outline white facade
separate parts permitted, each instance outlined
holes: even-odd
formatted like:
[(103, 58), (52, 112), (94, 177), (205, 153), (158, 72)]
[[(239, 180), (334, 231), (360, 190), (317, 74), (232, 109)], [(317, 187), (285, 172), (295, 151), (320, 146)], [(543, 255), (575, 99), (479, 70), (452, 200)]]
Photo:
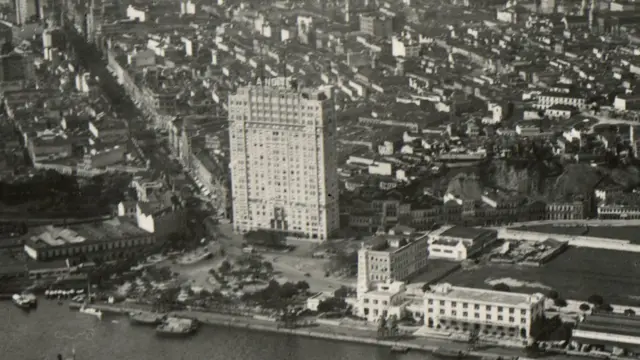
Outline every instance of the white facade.
[(628, 111), (629, 110), (637, 110), (640, 106), (640, 95), (636, 94), (631, 95), (620, 95), (616, 96), (615, 100), (613, 105), (616, 110)]
[(128, 19), (132, 20), (136, 20), (136, 19), (140, 22), (145, 22), (146, 20), (146, 11), (134, 8), (132, 5), (129, 5), (126, 10), (126, 14)]
[(405, 283), (399, 282), (381, 283), (374, 285), (373, 289), (359, 296), (357, 304), (355, 308), (357, 316), (364, 318), (370, 322), (376, 322), (382, 317), (386, 318), (391, 315), (395, 315), (400, 317), (401, 310), (400, 306), (404, 301)]
[(538, 99), (538, 107), (545, 109), (551, 107), (555, 105), (564, 105), (573, 106), (579, 109), (582, 109), (586, 108), (586, 98), (584, 97), (569, 94), (559, 93), (547, 93), (539, 96)]
[(337, 163), (336, 144), (336, 119), (332, 87), (294, 90), (286, 87), (264, 86), (251, 86), (241, 88), (229, 98), (230, 141), (234, 229), (241, 231), (264, 229), (278, 230), (296, 236), (325, 241), (339, 226)]
[(479, 330), (479, 337), (487, 339), (493, 338), (516, 341), (524, 345), (529, 344), (532, 340), (531, 332), (533, 321), (543, 316), (545, 296), (539, 293), (533, 294), (524, 294), (453, 286), (447, 283), (436, 285), (424, 294), (425, 318), (425, 325), (430, 328), (443, 331), (467, 333), (474, 328)]
[(358, 270), (357, 289), (359, 295), (369, 290), (371, 282), (388, 282), (404, 280), (410, 276), (419, 272), (427, 266), (427, 259), (429, 255), (428, 248), (428, 234), (422, 234), (413, 239), (406, 240), (401, 236), (395, 236), (385, 240), (388, 244), (383, 248), (374, 248), (362, 247), (358, 252)]
[(186, 0), (188, 1), (182, 1), (181, 4), (181, 15), (194, 15), (196, 12), (196, 4), (190, 0)]
[(403, 35), (392, 36), (392, 56), (397, 57), (410, 58), (419, 56), (421, 48), (421, 43), (407, 34)]
[[(495, 232), (488, 230), (466, 228), (458, 226), (444, 226), (439, 229), (431, 232), (428, 234), (429, 250), (429, 256), (435, 258), (442, 258), (457, 261), (461, 261), (466, 259), (482, 250), (488, 245), (496, 240), (497, 236)], [(483, 201), (487, 204), (493, 207), (497, 205), (494, 201), (483, 195)], [(449, 201), (446, 197), (449, 195), (449, 199), (454, 199), (452, 194), (446, 194), (444, 202)]]

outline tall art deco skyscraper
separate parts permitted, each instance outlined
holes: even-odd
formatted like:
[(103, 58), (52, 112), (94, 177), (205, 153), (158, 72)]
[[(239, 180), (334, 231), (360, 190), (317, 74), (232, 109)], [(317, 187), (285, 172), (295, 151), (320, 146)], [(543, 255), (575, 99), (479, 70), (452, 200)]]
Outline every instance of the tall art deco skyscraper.
[(336, 134), (337, 130), (333, 89), (329, 87), (310, 89), (297, 89), (290, 86), (267, 86), (253, 85), (238, 89), (237, 94), (229, 96), (230, 141), (234, 230), (245, 231), (262, 229), (279, 231), (289, 235), (325, 241), (339, 225)]

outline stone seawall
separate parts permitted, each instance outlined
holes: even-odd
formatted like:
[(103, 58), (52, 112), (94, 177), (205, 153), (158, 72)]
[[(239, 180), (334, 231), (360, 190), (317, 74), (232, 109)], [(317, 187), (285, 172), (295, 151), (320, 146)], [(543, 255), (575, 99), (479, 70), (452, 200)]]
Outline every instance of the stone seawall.
[[(249, 316), (240, 316), (199, 311), (186, 311), (173, 311), (169, 315), (194, 319), (204, 324), (285, 334), (314, 338), (390, 347), (405, 347), (413, 350), (431, 352), (436, 352), (441, 349), (454, 352), (466, 350), (468, 345), (440, 339), (432, 339), (424, 337), (408, 338), (403, 338), (396, 340), (385, 340), (375, 338), (375, 332), (341, 327), (333, 327), (320, 325), (294, 329), (280, 328), (275, 321), (266, 320), (262, 317), (256, 318)], [(493, 347), (470, 352), (469, 356), (476, 358), (492, 359), (512, 357), (517, 358), (524, 354), (522, 349)], [(92, 304), (91, 306), (104, 312), (118, 314), (125, 314), (137, 310), (148, 310), (149, 306), (134, 304)], [(566, 355), (554, 355), (552, 360), (569, 360)], [(71, 304), (70, 308), (79, 308), (80, 304)], [(579, 357), (572, 356), (573, 360)]]

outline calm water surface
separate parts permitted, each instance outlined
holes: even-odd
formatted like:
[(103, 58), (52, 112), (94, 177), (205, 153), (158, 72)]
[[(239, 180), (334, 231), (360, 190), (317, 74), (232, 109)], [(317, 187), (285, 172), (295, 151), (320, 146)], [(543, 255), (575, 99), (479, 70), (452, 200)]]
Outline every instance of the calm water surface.
[(405, 360), (428, 359), (425, 353), (391, 354), (387, 348), (298, 337), (286, 335), (219, 327), (203, 326), (194, 337), (179, 339), (156, 338), (153, 328), (131, 326), (124, 316), (106, 316), (102, 322), (90, 316), (70, 311), (66, 305), (59, 306), (56, 302), (40, 299), (39, 309), (28, 313), (22, 311), (9, 302), (0, 302), (0, 318), (3, 323), (0, 333), (0, 360), (35, 360), (54, 359), (58, 353), (69, 354), (75, 346), (77, 360), (252, 360), (388, 360), (400, 359)]

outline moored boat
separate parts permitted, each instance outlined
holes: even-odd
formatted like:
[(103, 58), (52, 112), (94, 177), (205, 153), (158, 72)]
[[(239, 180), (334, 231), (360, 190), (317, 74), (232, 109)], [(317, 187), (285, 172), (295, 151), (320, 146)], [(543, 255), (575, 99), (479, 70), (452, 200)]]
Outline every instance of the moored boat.
[(166, 317), (166, 315), (159, 313), (155, 313), (143, 311), (133, 311), (128, 314), (129, 316), (130, 323), (134, 325), (147, 325), (152, 326), (150, 325), (156, 326), (162, 324)]
[(162, 336), (186, 336), (192, 334), (197, 330), (198, 326), (198, 322), (195, 320), (183, 318), (169, 317), (164, 320), (160, 325), (156, 327), (156, 334)]
[(15, 294), (12, 296), (12, 300), (16, 306), (17, 306), (23, 309), (28, 310), (37, 307), (37, 298), (32, 294), (27, 293), (25, 294)]
[(79, 312), (85, 314), (94, 316), (101, 320), (103, 316), (103, 314), (100, 310), (83, 305), (79, 310)]
[(403, 354), (409, 352), (410, 349), (407, 347), (397, 346), (393, 346), (392, 348), (391, 346), (390, 352), (395, 353), (401, 353)]
[(461, 359), (465, 359), (468, 357), (469, 353), (466, 351), (462, 351), (440, 347), (433, 351), (433, 354), (439, 357), (450, 358)]

